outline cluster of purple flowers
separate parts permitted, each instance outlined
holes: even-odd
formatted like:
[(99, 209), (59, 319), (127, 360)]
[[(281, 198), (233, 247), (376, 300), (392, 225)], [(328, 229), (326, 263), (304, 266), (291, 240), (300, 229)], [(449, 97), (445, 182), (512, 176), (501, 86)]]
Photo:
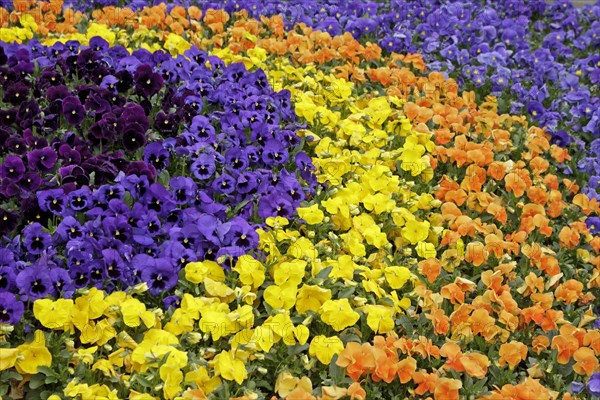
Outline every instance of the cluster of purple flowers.
[(50, 296), (70, 297), (76, 289), (93, 286), (109, 291), (145, 282), (153, 295), (165, 297), (177, 282), (180, 269), (189, 262), (203, 260), (231, 260), (257, 248), (258, 237), (254, 229), (270, 216), (293, 218), (300, 203), (314, 193), (316, 182), (310, 157), (302, 151), (303, 143), (295, 131), (298, 127), (288, 91), (273, 92), (263, 71), (248, 72), (242, 64), (225, 65), (223, 61), (194, 47), (175, 59), (166, 53), (138, 50), (130, 54), (123, 46), (110, 47), (102, 38), (93, 38), (88, 47), (72, 42), (45, 47), (34, 41), (26, 45), (3, 45), (0, 49), (0, 72), (4, 95), (0, 115), (0, 225), (4, 238), (0, 248), (0, 297), (13, 307), (2, 317), (15, 324), (24, 312), (23, 302)]

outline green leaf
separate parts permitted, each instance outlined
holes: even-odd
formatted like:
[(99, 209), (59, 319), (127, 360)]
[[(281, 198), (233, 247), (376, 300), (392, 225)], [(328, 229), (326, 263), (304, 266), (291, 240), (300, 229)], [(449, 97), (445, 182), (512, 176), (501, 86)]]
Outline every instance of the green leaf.
[(413, 327), (409, 318), (405, 315), (404, 315), (398, 319), (398, 323), (405, 329), (407, 335), (410, 336), (413, 334)]
[(289, 346), (287, 347), (288, 353), (289, 356), (293, 356), (299, 354), (303, 352), (309, 348), (309, 344), (305, 344), (303, 345), (299, 345)]
[(130, 192), (128, 191), (126, 191), (124, 195), (124, 199), (123, 200), (126, 205), (131, 208), (132, 208), (134, 201), (134, 200)]
[(139, 383), (144, 387), (147, 388), (151, 388), (154, 386), (150, 381), (143, 377), (139, 375), (138, 375), (134, 377), (134, 380)]
[(168, 188), (169, 187), (170, 179), (170, 175), (168, 171), (167, 170), (163, 170), (160, 174), (158, 178), (158, 182), (162, 184), (165, 188)]
[(23, 376), (15, 372), (9, 371), (4, 371), (0, 373), (0, 382), (7, 382), (11, 380), (21, 381), (23, 378)]
[(317, 274), (315, 278), (318, 279), (323, 280), (327, 279), (333, 268), (334, 267), (330, 266), (328, 267), (323, 269)]
[(45, 384), (45, 377), (41, 374), (37, 374), (33, 376), (29, 382), (29, 387), (32, 389), (37, 389), (41, 387)]
[(248, 204), (250, 200), (245, 200), (240, 203), (231, 211), (231, 215), (233, 216), (237, 215), (242, 208)]
[(329, 374), (332, 380), (336, 383), (341, 383), (345, 375), (345, 369), (337, 365), (336, 362), (338, 358), (338, 355), (334, 355), (329, 365)]
[(339, 292), (338, 293), (337, 297), (343, 299), (343, 298), (347, 298), (349, 299), (354, 292), (356, 288), (354, 287), (349, 287), (342, 290)]
[(38, 373), (44, 374), (46, 376), (51, 377), (49, 376), (55, 377), (59, 377), (58, 373), (52, 369), (48, 367), (44, 366), (40, 366), (39, 368), (38, 366)]

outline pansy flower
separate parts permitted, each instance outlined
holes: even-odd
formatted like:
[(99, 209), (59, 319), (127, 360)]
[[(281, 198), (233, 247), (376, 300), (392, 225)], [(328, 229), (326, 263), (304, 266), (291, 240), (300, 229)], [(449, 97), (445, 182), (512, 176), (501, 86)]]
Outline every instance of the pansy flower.
[(75, 289), (73, 285), (72, 280), (68, 272), (64, 269), (59, 267), (50, 269), (49, 273), (48, 273), (54, 289), (54, 293), (64, 298), (72, 297)]
[(51, 238), (49, 233), (44, 232), (40, 223), (34, 222), (23, 229), (23, 244), (29, 253), (36, 255), (40, 254), (44, 251), (49, 247), (51, 243)]
[(272, 216), (278, 216), (286, 218), (290, 217), (294, 213), (294, 209), (292, 205), (289, 201), (275, 193), (274, 193), (261, 197), (258, 203), (258, 214), (261, 218), (265, 219)]
[(25, 166), (21, 157), (13, 155), (8, 155), (4, 160), (0, 168), (0, 177), (9, 181), (14, 182), (18, 182), (22, 178), (25, 171)]
[(144, 150), (144, 161), (149, 164), (152, 164), (158, 172), (163, 170), (169, 166), (169, 152), (163, 147), (162, 143), (158, 142), (154, 142), (147, 145)]
[(170, 187), (173, 192), (173, 197), (174, 201), (178, 204), (186, 204), (194, 198), (197, 189), (196, 185), (192, 179), (188, 177), (181, 176), (171, 178)]
[(195, 159), (191, 166), (191, 170), (193, 174), (197, 179), (202, 180), (206, 180), (210, 178), (214, 174), (216, 170), (215, 160), (213, 155), (205, 153), (202, 153)]
[(58, 159), (57, 153), (50, 147), (46, 147), (41, 149), (35, 149), (27, 154), (28, 164), (29, 167), (40, 171), (48, 171), (52, 169)]
[(0, 324), (6, 324), (15, 325), (19, 323), (24, 312), (25, 308), (23, 303), (17, 299), (15, 295), (9, 292), (4, 292), (0, 292)]
[(78, 125), (82, 123), (85, 117), (85, 110), (78, 97), (74, 96), (68, 96), (62, 100), (62, 112), (65, 118), (69, 124), (74, 125)]
[(138, 66), (135, 72), (134, 76), (134, 80), (136, 87), (137, 91), (144, 96), (148, 98), (154, 95), (159, 92), (162, 87), (163, 83), (163, 79), (160, 74), (154, 72), (151, 66), (147, 64), (143, 64)]
[(37, 196), (39, 204), (41, 210), (51, 212), (56, 215), (61, 215), (64, 213), (66, 205), (66, 200), (63, 189), (50, 189), (37, 192)]
[(67, 242), (71, 240), (77, 240), (83, 238), (84, 232), (79, 222), (72, 216), (67, 216), (60, 222), (56, 229), (56, 235), (60, 238), (62, 242)]
[(143, 268), (141, 272), (141, 279), (149, 285), (149, 294), (158, 295), (167, 292), (175, 286), (178, 280), (177, 273), (169, 260), (164, 258), (155, 259), (155, 258), (143, 255), (139, 255), (134, 258), (136, 263), (144, 262)]
[(40, 266), (31, 266), (26, 268), (17, 275), (16, 282), (20, 295), (31, 300), (39, 299), (44, 297), (54, 290), (51, 278), (45, 269)]

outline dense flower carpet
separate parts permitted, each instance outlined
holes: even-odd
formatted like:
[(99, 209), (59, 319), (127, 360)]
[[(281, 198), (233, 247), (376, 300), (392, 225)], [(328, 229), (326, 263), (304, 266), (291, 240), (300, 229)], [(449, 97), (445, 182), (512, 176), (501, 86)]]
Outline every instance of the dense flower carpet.
[(560, 400), (600, 398), (600, 3), (577, 8), (567, 1), (418, 0), (378, 2), (322, 0), (186, 1), (169, 4), (137, 0), (67, 1), (2, 0), (0, 8), (0, 395), (4, 399), (179, 399), (307, 399)]

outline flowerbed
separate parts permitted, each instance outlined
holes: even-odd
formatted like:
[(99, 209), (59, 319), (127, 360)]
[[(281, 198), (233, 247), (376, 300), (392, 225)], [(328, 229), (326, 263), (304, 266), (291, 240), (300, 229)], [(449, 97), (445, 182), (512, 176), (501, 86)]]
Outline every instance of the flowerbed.
[[(62, 8), (60, 3), (15, 4), (1, 36), (24, 44), (4, 44), (0, 56), (3, 77), (1, 193), (4, 240), (0, 260), (1, 391), (10, 398), (81, 399), (321, 398), (546, 399), (586, 398), (600, 394), (600, 333), (596, 305), (600, 280), (599, 206), (590, 169), (575, 167), (589, 164), (547, 120), (518, 115), (522, 110), (503, 106), (509, 94), (460, 76), (438, 73), (430, 44), (413, 48), (426, 56), (394, 53), (351, 30), (356, 17), (338, 27), (352, 32), (337, 36), (301, 25), (293, 27), (278, 15), (253, 19), (245, 12), (229, 14), (223, 10), (159, 6), (134, 11), (109, 7), (86, 14)], [(593, 153), (597, 139), (584, 135), (574, 142)], [(285, 6), (276, 4), (253, 12), (270, 16)], [(569, 11), (592, 27), (594, 20)], [(588, 104), (598, 104), (592, 88)]]

